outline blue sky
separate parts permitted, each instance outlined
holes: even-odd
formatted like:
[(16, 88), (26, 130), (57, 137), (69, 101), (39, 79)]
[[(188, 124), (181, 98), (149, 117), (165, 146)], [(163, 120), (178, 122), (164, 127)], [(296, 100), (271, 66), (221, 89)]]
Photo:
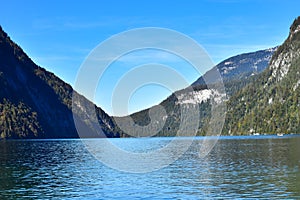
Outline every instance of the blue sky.
[[(43, 1), (35, 0), (19, 1), (12, 0), (1, 2), (0, 24), (15, 42), (19, 44), (32, 59), (39, 65), (54, 73), (73, 86), (80, 65), (92, 50), (101, 42), (115, 34), (135, 28), (150, 27), (160, 27), (172, 29), (187, 35), (197, 41), (208, 53), (215, 64), (231, 56), (246, 52), (249, 52), (272, 47), (281, 44), (288, 35), (289, 27), (295, 18), (299, 15), (300, 1), (264, 0), (192, 0), (182, 1), (177, 0), (171, 1), (154, 0), (148, 1), (83, 1), (59, 0)], [(158, 85), (149, 85), (136, 91), (129, 103), (129, 112), (140, 110), (159, 102), (169, 95), (171, 91)], [(170, 63), (186, 77), (187, 81), (191, 83), (198, 78), (199, 74), (190, 69), (183, 63), (163, 60), (164, 56), (155, 56), (156, 52), (149, 51), (135, 54), (128, 58), (126, 63), (122, 62), (128, 69), (141, 59), (154, 58), (156, 62)], [(112, 113), (110, 98), (114, 83), (109, 76), (103, 79), (98, 89), (94, 101), (106, 111)], [(110, 67), (111, 74), (117, 73), (122, 64)], [(133, 63), (131, 58), (136, 58)]]

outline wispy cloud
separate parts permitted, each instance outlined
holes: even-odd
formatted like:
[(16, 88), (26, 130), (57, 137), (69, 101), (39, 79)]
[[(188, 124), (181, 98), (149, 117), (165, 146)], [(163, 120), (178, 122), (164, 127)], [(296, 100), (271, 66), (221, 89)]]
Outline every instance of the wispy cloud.
[(208, 2), (213, 3), (211, 2), (220, 3), (236, 3), (247, 2), (248, 1), (249, 3), (250, 0), (205, 0)]
[(43, 30), (63, 30), (82, 29), (80, 30), (86, 29), (101, 28), (116, 27), (125, 27), (130, 28), (138, 26), (144, 24), (144, 25), (151, 24), (153, 20), (146, 19), (143, 17), (121, 17), (105, 16), (101, 16), (101, 17), (91, 20), (85, 19), (87, 20), (68, 17), (64, 17), (46, 18), (37, 19), (32, 22), (32, 26), (36, 29)]
[(198, 30), (195, 31), (191, 33), (191, 36), (199, 39), (206, 40), (210, 39), (211, 40), (229, 39), (233, 39), (237, 40), (240, 38), (245, 36), (249, 36), (253, 34), (261, 34), (259, 33), (270, 31), (271, 28), (270, 25), (264, 23), (263, 21), (259, 24), (251, 25), (247, 23), (248, 20), (238, 16), (236, 17), (231, 17), (223, 19), (223, 20), (216, 24), (212, 24), (203, 28), (199, 27)]
[(275, 46), (271, 44), (270, 45), (264, 44), (266, 45), (256, 44), (251, 45), (247, 44), (248, 45), (238, 44), (206, 44), (204, 46), (208, 52), (215, 64), (217, 64), (222, 61), (232, 56), (238, 55), (244, 53), (252, 52), (270, 48)]
[(77, 60), (79, 59), (72, 56), (65, 56), (53, 55), (49, 55), (47, 56), (40, 56), (34, 57), (31, 59), (41, 61), (43, 62), (44, 61), (68, 61)]

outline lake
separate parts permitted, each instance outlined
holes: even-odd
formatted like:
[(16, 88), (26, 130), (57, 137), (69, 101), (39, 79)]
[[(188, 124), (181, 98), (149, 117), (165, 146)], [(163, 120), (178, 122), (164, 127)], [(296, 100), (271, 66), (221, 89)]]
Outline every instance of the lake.
[[(260, 198), (269, 199), (300, 199), (300, 135), (290, 135), (281, 137), (275, 136), (257, 136), (221, 137), (208, 156), (200, 159), (198, 149), (203, 137), (197, 137), (188, 150), (177, 160), (164, 168), (148, 173), (131, 173), (115, 170), (103, 164), (98, 160), (86, 149), (85, 145), (80, 139), (68, 140), (26, 140), (0, 141), (0, 199), (86, 199), (226, 199), (256, 199)], [(132, 150), (136, 152), (152, 146), (161, 146), (170, 142), (172, 138), (130, 138), (126, 139), (109, 139), (128, 151)], [(90, 141), (96, 142), (100, 140), (95, 139)]]

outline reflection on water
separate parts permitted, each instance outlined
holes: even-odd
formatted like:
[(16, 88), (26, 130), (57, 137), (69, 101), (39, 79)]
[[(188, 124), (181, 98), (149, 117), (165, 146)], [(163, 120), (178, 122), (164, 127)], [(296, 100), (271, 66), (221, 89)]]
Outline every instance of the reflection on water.
[[(187, 152), (175, 162), (167, 167), (154, 172), (143, 174), (136, 174), (121, 172), (108, 168), (91, 155), (80, 140), (14, 141), (0, 141), (0, 189), (1, 199), (29, 198), (40, 199), (51, 198), (112, 199), (138, 199), (142, 197), (146, 199), (183, 199), (240, 198), (281, 198), (300, 199), (300, 137), (287, 137), (261, 136), (259, 137), (222, 137), (209, 155), (203, 159), (199, 159), (199, 144), (204, 138), (197, 138)], [(149, 139), (112, 139), (118, 145), (129, 151), (140, 151), (144, 148), (149, 149), (153, 146), (161, 147), (168, 143), (172, 138)]]

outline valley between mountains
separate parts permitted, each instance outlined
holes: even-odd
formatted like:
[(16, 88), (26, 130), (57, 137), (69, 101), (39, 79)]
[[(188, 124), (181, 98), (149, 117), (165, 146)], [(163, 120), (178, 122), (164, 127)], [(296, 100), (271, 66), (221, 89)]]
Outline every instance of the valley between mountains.
[[(264, 134), (287, 134), (300, 133), (300, 16), (291, 25), (289, 35), (282, 45), (268, 49), (234, 56), (225, 60), (206, 73), (191, 85), (193, 90), (184, 89), (176, 92), (160, 103), (166, 111), (165, 115), (161, 116), (163, 124), (161, 129), (155, 136), (176, 136), (181, 122), (181, 105), (199, 106), (199, 122), (196, 135), (205, 135), (210, 125), (212, 96), (218, 92), (211, 89), (206, 82), (212, 71), (217, 70), (221, 75), (226, 94), (220, 96), (226, 103), (225, 121), (222, 131), (222, 135), (249, 135), (257, 133)], [(63, 81), (52, 73), (47, 71), (34, 63), (18, 45), (14, 43), (0, 27), (0, 139), (48, 138), (79, 138), (74, 120), (80, 129), (87, 131), (83, 137), (129, 137), (128, 133), (119, 127), (116, 120), (128, 131), (133, 131), (127, 122), (125, 117), (112, 117), (81, 95), (75, 92), (71, 86)], [(146, 126), (150, 124), (149, 109), (129, 115), (137, 125)], [(88, 111), (80, 109), (84, 105), (89, 108), (96, 110), (96, 118), (91, 118)], [(72, 111), (72, 97), (76, 93), (75, 106), (79, 109), (75, 109), (74, 117)], [(97, 129), (97, 125), (101, 125), (101, 130)]]

